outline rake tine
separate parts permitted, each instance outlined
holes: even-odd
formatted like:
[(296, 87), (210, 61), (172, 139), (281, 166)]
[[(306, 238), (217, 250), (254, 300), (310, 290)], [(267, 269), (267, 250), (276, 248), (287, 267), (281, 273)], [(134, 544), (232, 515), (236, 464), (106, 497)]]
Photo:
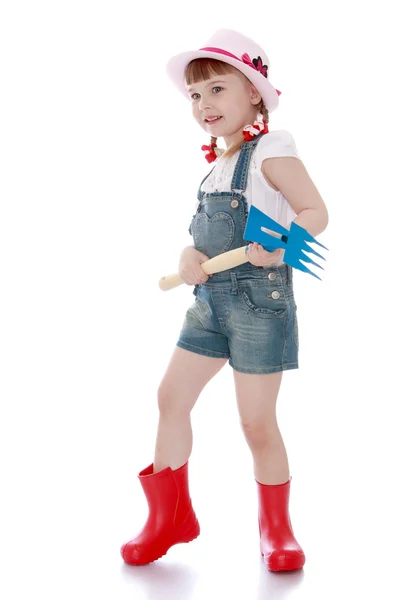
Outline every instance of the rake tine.
[(298, 260), (301, 261), (302, 261), (310, 263), (314, 265), (323, 270), (324, 270), (324, 268), (314, 261), (309, 257), (305, 255), (304, 256), (300, 256), (302, 257)]
[(298, 268), (304, 272), (308, 273), (315, 277), (321, 281), (322, 281), (320, 277), (314, 273), (304, 265), (303, 266), (300, 262)]
[(320, 242), (318, 241), (302, 227), (300, 226), (296, 223), (292, 222), (291, 224), (290, 231), (296, 239), (298, 239), (317, 244), (327, 250), (329, 249)]
[(307, 249), (303, 250), (314, 254), (323, 260), (326, 260), (326, 258), (317, 252), (307, 244)]

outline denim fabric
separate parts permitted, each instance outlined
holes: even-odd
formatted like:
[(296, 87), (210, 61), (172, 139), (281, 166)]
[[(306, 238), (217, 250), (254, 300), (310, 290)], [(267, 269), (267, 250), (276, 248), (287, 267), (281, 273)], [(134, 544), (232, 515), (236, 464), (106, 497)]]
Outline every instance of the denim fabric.
[[(248, 262), (237, 267), (213, 275), (205, 284), (197, 285), (194, 289), (195, 301), (187, 311), (177, 344), (180, 347), (206, 356), (229, 359), (229, 364), (239, 372), (264, 374), (298, 368), (298, 336), (297, 309), (293, 292), (292, 266), (284, 264), (269, 268), (257, 267)], [(242, 145), (232, 179), (231, 192), (207, 193), (201, 191), (201, 182), (198, 193), (198, 206), (189, 228), (194, 240), (195, 248), (211, 258), (217, 255), (251, 243), (243, 239), (248, 213), (244, 193), (246, 186), (251, 155), (262, 135)]]

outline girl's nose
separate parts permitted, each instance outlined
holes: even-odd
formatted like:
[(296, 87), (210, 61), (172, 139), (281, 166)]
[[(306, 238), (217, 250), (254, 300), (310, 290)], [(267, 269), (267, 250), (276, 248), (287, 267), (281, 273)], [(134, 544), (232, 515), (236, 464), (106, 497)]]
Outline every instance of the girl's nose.
[(208, 99), (206, 98), (201, 97), (199, 104), (199, 109), (202, 110), (208, 109), (210, 108), (210, 104)]

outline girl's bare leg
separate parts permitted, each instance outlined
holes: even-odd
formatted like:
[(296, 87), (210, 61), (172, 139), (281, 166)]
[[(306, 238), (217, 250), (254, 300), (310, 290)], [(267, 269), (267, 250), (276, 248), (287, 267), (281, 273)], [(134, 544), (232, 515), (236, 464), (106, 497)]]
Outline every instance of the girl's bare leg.
[(256, 480), (263, 484), (275, 485), (288, 482), (290, 475), (287, 453), (277, 421), (276, 410), (276, 405), (282, 377), (282, 372), (260, 375), (239, 373), (234, 370), (234, 377), (236, 390), (237, 402), (243, 431), (248, 445), (253, 455), (254, 473)]
[(220, 371), (228, 360), (224, 358), (211, 358), (188, 351), (177, 346), (172, 356), (166, 372), (160, 384), (158, 392), (159, 419), (155, 451), (153, 473), (159, 472), (168, 466), (173, 470), (178, 469), (187, 462), (191, 453), (193, 438), (190, 414), (201, 392), (209, 381)]

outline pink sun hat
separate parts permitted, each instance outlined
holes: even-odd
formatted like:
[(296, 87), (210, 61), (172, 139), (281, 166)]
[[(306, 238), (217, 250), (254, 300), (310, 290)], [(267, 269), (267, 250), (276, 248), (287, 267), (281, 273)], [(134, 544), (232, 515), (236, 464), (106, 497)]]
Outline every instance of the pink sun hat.
[(172, 57), (166, 64), (167, 74), (180, 91), (189, 100), (184, 78), (186, 66), (193, 60), (200, 58), (213, 58), (232, 65), (244, 74), (254, 85), (261, 95), (265, 105), (270, 113), (279, 106), (279, 96), (281, 92), (273, 87), (268, 78), (270, 65), (268, 57), (261, 47), (252, 40), (238, 32), (228, 29), (220, 29), (208, 40), (203, 47), (197, 50), (181, 53)]

